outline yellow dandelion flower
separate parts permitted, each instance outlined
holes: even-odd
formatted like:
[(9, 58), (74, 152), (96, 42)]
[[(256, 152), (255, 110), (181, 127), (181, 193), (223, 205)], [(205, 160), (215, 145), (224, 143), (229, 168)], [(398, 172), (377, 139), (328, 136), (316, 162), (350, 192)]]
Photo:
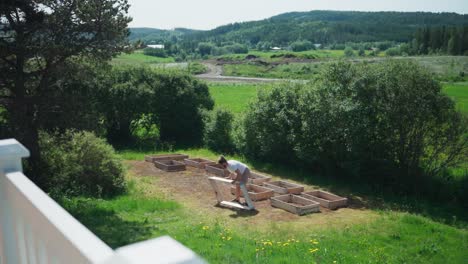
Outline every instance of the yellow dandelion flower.
[(283, 246), (288, 246), (290, 244), (286, 242), (286, 243), (283, 244)]
[(202, 229), (204, 230), (208, 230), (209, 228), (209, 226), (203, 226)]
[(317, 241), (315, 241), (311, 243), (315, 244), (319, 244), (319, 242)]
[(309, 249), (309, 252), (312, 253), (313, 253), (319, 250), (320, 249), (316, 248), (314, 249)]

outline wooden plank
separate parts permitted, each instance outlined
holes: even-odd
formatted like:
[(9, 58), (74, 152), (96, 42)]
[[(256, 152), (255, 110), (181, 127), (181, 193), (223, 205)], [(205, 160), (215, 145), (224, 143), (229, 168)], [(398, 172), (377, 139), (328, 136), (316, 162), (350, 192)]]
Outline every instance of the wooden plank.
[(319, 203), (296, 195), (289, 194), (270, 198), (272, 207), (277, 207), (285, 210), (299, 215), (303, 215), (308, 213), (319, 212), (320, 208), (319, 207)]
[[(265, 200), (271, 198), (274, 194), (273, 190), (265, 187), (252, 184), (247, 184), (246, 187), (248, 191), (249, 197), (254, 201), (258, 201)], [(231, 194), (235, 194), (236, 187), (232, 185), (231, 190)], [(243, 197), (242, 191), (241, 193), (241, 197)]]
[(216, 180), (214, 179), (210, 179), (213, 178), (217, 178), (215, 177), (210, 177), (209, 181), (210, 181), (211, 186), (212, 186), (216, 196), (218, 203), (220, 203), (224, 200), (218, 186)]
[(259, 185), (263, 183), (271, 180), (271, 177), (255, 172), (251, 171), (251, 176), (248, 181), (248, 182), (253, 184), (257, 184)]
[(206, 173), (207, 172), (218, 176), (225, 177), (229, 176), (229, 171), (223, 168), (222, 165), (218, 164), (209, 164), (205, 166)]
[(333, 210), (338, 208), (347, 206), (347, 199), (331, 193), (319, 190), (316, 190), (312, 191), (304, 192), (300, 195), (308, 199), (310, 199), (319, 202), (322, 206)]
[(224, 183), (228, 184), (232, 184), (234, 181), (232, 179), (228, 179), (219, 177), (211, 176), (213, 177), (209, 177), (209, 180), (211, 180)]
[(240, 204), (233, 202), (224, 201), (220, 202), (220, 205), (223, 206), (236, 208), (245, 210), (249, 210), (250, 209), (246, 206), (244, 206)]

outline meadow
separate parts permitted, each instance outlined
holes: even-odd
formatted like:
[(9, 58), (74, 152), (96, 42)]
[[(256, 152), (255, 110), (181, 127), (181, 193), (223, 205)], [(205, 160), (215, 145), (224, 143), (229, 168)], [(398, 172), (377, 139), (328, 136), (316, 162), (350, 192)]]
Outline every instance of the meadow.
[(313, 79), (316, 74), (328, 63), (341, 59), (358, 63), (378, 63), (387, 59), (392, 59), (396, 60), (403, 59), (411, 60), (430, 70), (438, 80), (443, 81), (457, 82), (468, 81), (468, 56), (432, 56), (380, 58), (358, 57), (346, 58), (338, 56), (334, 59), (321, 59), (310, 62), (299, 62), (283, 63), (279, 64), (275, 63), (262, 63), (245, 61), (244, 63), (228, 64), (223, 65), (223, 69), (224, 75), (231, 76), (242, 76), (267, 78), (288, 79), (299, 79), (306, 80)]
[(145, 65), (152, 66), (156, 64), (165, 63), (171, 63), (175, 62), (174, 58), (171, 57), (163, 58), (158, 57), (150, 56), (143, 54), (142, 50), (137, 50), (131, 53), (123, 53), (118, 56), (112, 60), (112, 64), (117, 65)]

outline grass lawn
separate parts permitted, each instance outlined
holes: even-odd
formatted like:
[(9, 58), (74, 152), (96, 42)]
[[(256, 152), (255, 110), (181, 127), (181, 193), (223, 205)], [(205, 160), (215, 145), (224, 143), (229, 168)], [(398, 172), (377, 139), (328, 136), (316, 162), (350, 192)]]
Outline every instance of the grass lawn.
[(462, 83), (447, 83), (443, 85), (444, 92), (453, 99), (456, 103), (457, 109), (466, 115), (468, 115), (468, 85), (467, 81)]
[[(193, 250), (211, 263), (463, 263), (468, 257), (468, 230), (432, 221), (419, 215), (389, 210), (370, 210), (365, 208), (353, 211), (361, 217), (348, 222), (345, 215), (352, 210), (342, 209), (345, 213), (335, 212), (336, 219), (318, 224), (314, 221), (324, 214), (314, 214), (301, 217), (297, 216), (294, 221), (281, 221), (273, 219), (264, 219), (260, 225), (251, 225), (252, 217), (261, 217), (261, 212), (255, 216), (247, 214), (237, 214), (229, 210), (200, 211), (188, 202), (174, 200), (159, 187), (159, 179), (153, 176), (135, 175), (130, 173), (126, 176), (129, 183), (129, 193), (113, 199), (99, 199), (77, 198), (61, 201), (64, 207), (113, 248), (163, 235), (169, 235)], [(199, 157), (213, 158), (210, 153), (206, 156), (199, 153)]]
[(123, 53), (118, 56), (112, 60), (112, 63), (116, 65), (149, 65), (161, 63), (170, 63), (174, 62), (174, 58), (170, 57), (166, 58), (160, 58), (158, 57), (145, 55), (141, 50), (138, 50), (130, 54)]
[(257, 94), (258, 89), (264, 89), (271, 86), (268, 84), (231, 84), (209, 83), (209, 91), (215, 102), (215, 108), (223, 108), (229, 110), (236, 115), (241, 113), (247, 109), (248, 103), (255, 99)]

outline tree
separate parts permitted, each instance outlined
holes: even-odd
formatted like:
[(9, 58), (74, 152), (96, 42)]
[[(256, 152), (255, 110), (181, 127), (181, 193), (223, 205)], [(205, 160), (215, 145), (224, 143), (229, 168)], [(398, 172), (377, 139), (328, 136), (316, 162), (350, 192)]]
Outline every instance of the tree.
[[(25, 145), (31, 152), (31, 165), (35, 168), (39, 159), (38, 131), (45, 125), (49, 112), (61, 112), (64, 118), (73, 113), (64, 113), (61, 107), (48, 103), (47, 96), (52, 91), (60, 91), (62, 84), (61, 72), (82, 58), (90, 58), (96, 61), (105, 61), (111, 59), (114, 54), (122, 51), (127, 44), (128, 31), (127, 26), (131, 20), (127, 15), (129, 6), (126, 0), (90, 0), (76, 1), (72, 0), (56, 1), (52, 0), (38, 1), (21, 1), (5, 0), (0, 5), (0, 88), (2, 98), (1, 106), (7, 109), (12, 134)], [(72, 109), (77, 112), (82, 109)]]
[(344, 55), (347, 57), (351, 57), (354, 56), (354, 52), (352, 48), (350, 47), (346, 47), (344, 51)]

